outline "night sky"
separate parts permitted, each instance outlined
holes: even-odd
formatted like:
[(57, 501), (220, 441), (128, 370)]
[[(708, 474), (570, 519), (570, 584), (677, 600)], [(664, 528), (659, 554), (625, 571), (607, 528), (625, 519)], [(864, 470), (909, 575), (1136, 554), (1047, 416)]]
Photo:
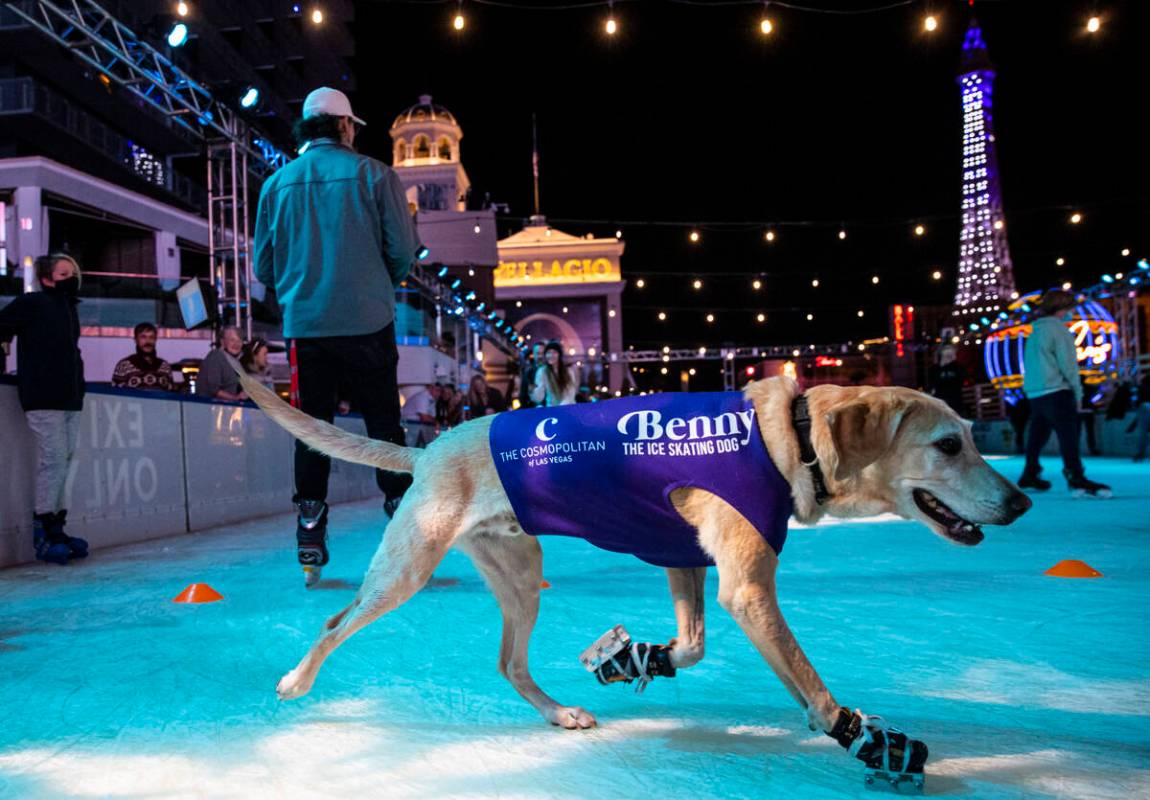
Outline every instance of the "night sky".
[[(544, 212), (555, 226), (574, 234), (624, 232), (624, 276), (645, 278), (648, 288), (625, 293), (626, 342), (643, 347), (852, 341), (887, 334), (889, 303), (947, 304), (953, 298), (960, 198), (961, 109), (955, 76), (969, 11), (965, 2), (931, 3), (941, 28), (929, 36), (922, 30), (925, 2), (863, 16), (813, 13), (772, 6), (773, 36), (759, 34), (762, 5), (624, 3), (615, 8), (621, 31), (613, 40), (602, 33), (607, 8), (554, 11), (522, 10), (465, 2), (467, 26), (461, 34), (450, 29), (456, 3), (359, 2), (353, 29), (357, 38), (355, 109), (370, 123), (357, 142), (362, 151), (390, 162), (387, 129), (396, 113), (427, 92), (456, 115), (464, 131), (462, 157), (476, 191), (512, 207), (501, 233), (511, 233), (531, 211), (531, 115), (538, 114)], [(995, 115), (1009, 238), (1019, 289), (1043, 288), (1067, 280), (1094, 283), (1102, 272), (1123, 270), (1150, 253), (1148, 182), (1150, 175), (1147, 42), (1150, 17), (1145, 3), (979, 2), (974, 5), (996, 68)], [(1093, 6), (1105, 20), (1100, 34), (1088, 36), (1083, 28)], [(809, 0), (823, 9), (882, 4)], [(751, 278), (766, 272), (762, 292), (751, 291)], [(1084, 213), (1082, 225), (1066, 223), (1072, 209)], [(768, 226), (778, 233), (773, 245), (763, 241)], [(687, 240), (693, 226), (702, 234), (698, 245)], [(690, 288), (694, 275), (705, 281), (702, 292)], [(917, 222), (928, 228), (923, 238), (912, 233)], [(663, 308), (671, 317), (662, 324), (654, 316)]]

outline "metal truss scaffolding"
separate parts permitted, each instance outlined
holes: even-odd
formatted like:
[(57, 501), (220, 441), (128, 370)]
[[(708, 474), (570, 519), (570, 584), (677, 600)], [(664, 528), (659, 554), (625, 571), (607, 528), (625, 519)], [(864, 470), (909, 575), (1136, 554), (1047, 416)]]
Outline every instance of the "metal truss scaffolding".
[(219, 324), (234, 325), (243, 330), (245, 340), (252, 336), (251, 299), (252, 270), (248, 205), (248, 154), (233, 140), (214, 140), (208, 143), (207, 163), (208, 171), (209, 237), (211, 280), (216, 293)]

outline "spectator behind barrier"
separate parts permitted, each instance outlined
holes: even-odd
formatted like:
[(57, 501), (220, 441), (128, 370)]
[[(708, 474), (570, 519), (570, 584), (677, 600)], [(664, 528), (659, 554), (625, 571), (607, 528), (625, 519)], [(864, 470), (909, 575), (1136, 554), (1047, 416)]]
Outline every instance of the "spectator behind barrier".
[(241, 355), (243, 348), (243, 338), (237, 327), (227, 327), (222, 330), (218, 348), (211, 350), (201, 364), (196, 382), (196, 395), (225, 401), (241, 401), (247, 399), (247, 395), (240, 389), (239, 378), (227, 361), (225, 353), (237, 358)]
[(573, 404), (576, 400), (578, 384), (571, 370), (564, 363), (562, 345), (556, 341), (550, 341), (544, 348), (544, 364), (536, 368), (536, 375), (531, 395), (532, 400), (538, 404), (549, 407)]
[(268, 360), (269, 347), (267, 342), (260, 337), (256, 337), (243, 347), (239, 360), (246, 373), (254, 378), (266, 387), (274, 391), (274, 381), (271, 375), (271, 370)]
[(0, 340), (19, 336), (17, 368), (19, 398), (38, 450), (33, 526), (33, 545), (37, 559), (62, 565), (88, 554), (88, 542), (66, 535), (65, 486), (75, 452), (85, 392), (84, 369), (79, 347), (80, 327), (76, 309), (80, 284), (80, 267), (72, 257), (64, 254), (53, 254), (35, 259), (35, 270), (42, 291), (20, 295), (0, 311)]
[(441, 431), (450, 429), (460, 424), (463, 420), (463, 394), (459, 392), (454, 384), (449, 383), (442, 386), (440, 396), (436, 404), (436, 421)]
[(435, 417), (436, 405), (441, 394), (442, 387), (438, 384), (428, 384), (408, 397), (402, 408), (401, 417), (405, 429), (406, 443), (407, 447), (424, 447), (435, 438)]
[(484, 375), (477, 374), (472, 376), (466, 402), (467, 419), (472, 419), (504, 411), (506, 409), (502, 395), (488, 386)]
[(133, 333), (136, 351), (134, 355), (123, 358), (116, 364), (112, 378), (112, 385), (116, 387), (160, 391), (177, 391), (172, 379), (172, 366), (157, 355), (157, 327), (149, 322), (141, 322), (135, 326)]

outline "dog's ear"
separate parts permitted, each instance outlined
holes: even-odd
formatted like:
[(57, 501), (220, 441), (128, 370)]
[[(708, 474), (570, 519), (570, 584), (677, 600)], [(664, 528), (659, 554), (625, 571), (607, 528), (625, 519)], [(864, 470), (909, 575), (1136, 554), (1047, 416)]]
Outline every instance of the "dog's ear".
[(833, 476), (839, 481), (857, 473), (880, 458), (889, 448), (908, 409), (907, 405), (890, 398), (877, 396), (866, 399), (848, 401), (829, 410), (826, 416), (837, 459)]

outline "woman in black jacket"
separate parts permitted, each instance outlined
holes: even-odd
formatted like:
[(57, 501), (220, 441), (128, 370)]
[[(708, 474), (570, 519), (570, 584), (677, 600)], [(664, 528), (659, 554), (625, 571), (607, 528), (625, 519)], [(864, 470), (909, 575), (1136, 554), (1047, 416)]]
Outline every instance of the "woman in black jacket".
[(83, 364), (78, 344), (80, 329), (76, 308), (80, 277), (79, 265), (68, 255), (54, 254), (36, 259), (35, 269), (42, 291), (20, 295), (0, 311), (0, 340), (19, 336), (17, 364), (18, 394), (29, 426), (37, 442), (39, 454), (33, 526), (35, 555), (38, 559), (60, 564), (87, 556), (88, 545), (85, 540), (68, 536), (64, 531), (67, 511), (64, 507), (64, 488), (75, 449), (85, 390)]

